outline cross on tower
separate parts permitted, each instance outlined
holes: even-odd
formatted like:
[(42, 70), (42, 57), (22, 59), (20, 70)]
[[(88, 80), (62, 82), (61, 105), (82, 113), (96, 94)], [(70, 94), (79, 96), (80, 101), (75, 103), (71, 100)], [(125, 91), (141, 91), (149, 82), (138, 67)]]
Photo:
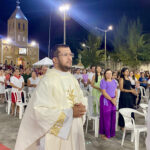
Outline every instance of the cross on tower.
[(20, 5), (20, 0), (16, 0), (17, 7), (18, 6)]

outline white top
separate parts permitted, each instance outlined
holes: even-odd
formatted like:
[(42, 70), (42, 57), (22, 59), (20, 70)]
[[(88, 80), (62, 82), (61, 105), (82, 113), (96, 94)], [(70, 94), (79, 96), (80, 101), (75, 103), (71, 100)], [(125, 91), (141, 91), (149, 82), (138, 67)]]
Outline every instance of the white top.
[[(22, 84), (24, 81), (23, 77), (21, 75), (19, 79), (17, 77), (13, 76), (10, 78), (10, 83), (11, 83), (17, 87), (20, 88), (22, 87)], [(12, 92), (18, 92), (18, 89), (12, 87)]]
[(92, 80), (92, 79), (95, 74), (96, 73), (91, 72), (89, 73), (88, 74), (88, 78), (91, 82)]
[(131, 83), (131, 85), (135, 85), (135, 84), (137, 80), (136, 77), (134, 80), (133, 78), (129, 76), (129, 79)]
[[(40, 80), (37, 76), (36, 79), (34, 79), (31, 77), (28, 79), (30, 80), (30, 84), (33, 84), (38, 85), (38, 84)], [(29, 87), (28, 89), (30, 94), (34, 91), (35, 87)]]
[[(1, 94), (5, 93), (5, 84), (0, 83), (0, 94)], [(5, 82), (5, 76), (0, 76), (0, 80), (1, 82)]]
[(150, 84), (150, 78), (147, 83)]
[(74, 76), (78, 81), (82, 79), (82, 75), (80, 74), (74, 74)]

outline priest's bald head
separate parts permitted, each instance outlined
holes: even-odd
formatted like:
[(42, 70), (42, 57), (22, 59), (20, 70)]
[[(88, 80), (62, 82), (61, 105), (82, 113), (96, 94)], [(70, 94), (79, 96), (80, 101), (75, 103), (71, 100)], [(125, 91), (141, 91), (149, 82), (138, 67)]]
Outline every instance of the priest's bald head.
[(69, 71), (72, 66), (72, 59), (74, 56), (74, 55), (71, 51), (70, 47), (67, 45), (61, 44), (57, 44), (59, 45), (55, 45), (52, 50), (52, 54), (54, 66), (56, 69), (66, 72)]

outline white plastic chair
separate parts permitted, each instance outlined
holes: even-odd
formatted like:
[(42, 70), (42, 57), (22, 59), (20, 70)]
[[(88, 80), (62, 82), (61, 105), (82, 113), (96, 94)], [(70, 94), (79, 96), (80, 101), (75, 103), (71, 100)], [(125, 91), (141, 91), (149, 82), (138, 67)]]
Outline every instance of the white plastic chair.
[(93, 96), (88, 96), (88, 108), (87, 113), (86, 128), (86, 132), (87, 134), (88, 126), (88, 122), (89, 120), (93, 120), (93, 130), (95, 130), (95, 137), (98, 137), (99, 133), (99, 116), (100, 118), (99, 114), (95, 115), (93, 113)]
[(10, 114), (11, 106), (11, 88), (7, 89), (5, 89), (5, 101), (7, 102), (6, 107), (6, 111), (8, 114), (9, 115)]
[[(15, 99), (17, 100), (15, 110), (15, 117), (17, 112), (17, 107), (19, 107), (19, 119), (23, 119), (22, 118), (24, 111), (24, 107), (27, 106), (28, 99), (26, 97), (26, 92), (24, 91), (17, 91), (19, 92), (15, 92), (17, 93), (13, 95), (15, 95)], [(24, 97), (24, 103), (23, 103), (22, 99), (23, 101), (22, 93)]]
[(145, 115), (145, 121), (147, 122), (148, 109), (148, 104), (141, 103), (140, 106), (141, 107), (143, 112)]
[(115, 130), (118, 131), (118, 124), (119, 112), (118, 108), (120, 107), (118, 107), (119, 103), (120, 93), (120, 89), (117, 89), (117, 99), (116, 112), (116, 125)]
[(131, 135), (131, 139), (132, 143), (134, 139), (135, 142), (135, 150), (139, 150), (139, 136), (141, 132), (147, 132), (147, 126), (145, 125), (136, 125), (134, 120), (131, 116), (131, 113), (135, 113), (141, 115), (145, 117), (145, 115), (143, 113), (139, 112), (136, 110), (129, 108), (123, 108), (119, 110), (119, 111), (123, 117), (125, 122), (125, 125), (123, 134), (122, 141), (121, 145), (123, 146), (124, 141), (126, 132), (126, 130), (130, 130), (132, 132)]
[(148, 103), (149, 99), (149, 96), (148, 96), (144, 87), (140, 86), (141, 97), (141, 101)]

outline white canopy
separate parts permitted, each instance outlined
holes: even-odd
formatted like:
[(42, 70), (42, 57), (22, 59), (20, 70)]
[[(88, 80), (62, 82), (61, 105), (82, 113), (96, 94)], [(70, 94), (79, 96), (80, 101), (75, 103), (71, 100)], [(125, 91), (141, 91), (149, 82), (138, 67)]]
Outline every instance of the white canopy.
[(49, 66), (53, 65), (53, 63), (51, 59), (47, 57), (46, 57), (41, 60), (33, 64), (33, 66)]
[(84, 69), (84, 66), (73, 65), (72, 67), (82, 69)]

